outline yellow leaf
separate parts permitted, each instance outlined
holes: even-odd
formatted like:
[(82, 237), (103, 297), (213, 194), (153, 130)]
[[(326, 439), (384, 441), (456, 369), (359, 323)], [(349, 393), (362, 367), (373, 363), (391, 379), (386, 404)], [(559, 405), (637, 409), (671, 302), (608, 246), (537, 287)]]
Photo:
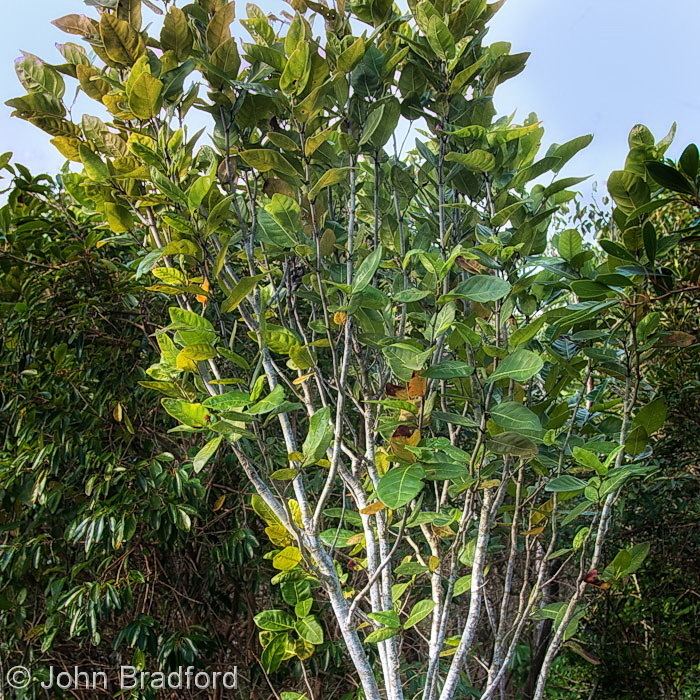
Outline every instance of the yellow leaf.
[(293, 522), (300, 528), (303, 526), (300, 506), (295, 499), (290, 499), (288, 502), (289, 509), (292, 515)]
[(301, 562), (302, 558), (301, 552), (296, 546), (287, 546), (273, 557), (272, 563), (274, 568), (283, 571), (288, 571), (296, 567)]
[(360, 513), (366, 515), (373, 515), (381, 511), (385, 508), (384, 504), (380, 501), (376, 501), (370, 504), (364, 508), (360, 510)]
[(121, 404), (122, 403), (117, 403), (114, 408), (112, 413), (113, 417), (117, 422), (121, 422), (123, 418), (123, 408)]
[(130, 231), (133, 225), (133, 219), (128, 209), (121, 205), (107, 202), (103, 205), (107, 222), (112, 232), (116, 234), (120, 234)]
[(383, 476), (388, 470), (390, 466), (391, 461), (389, 455), (385, 450), (380, 448), (376, 451), (375, 456), (375, 463), (379, 476)]
[(333, 168), (326, 171), (308, 192), (308, 196), (309, 200), (314, 200), (323, 189), (327, 187), (330, 187), (343, 181), (346, 179), (347, 172), (351, 169), (347, 167), (342, 167), (340, 168)]
[(488, 480), (481, 481), (478, 488), (482, 489), (487, 489), (494, 488), (499, 486), (501, 482), (497, 479), (492, 479)]
[(319, 244), (321, 256), (326, 257), (330, 256), (333, 252), (336, 241), (336, 236), (332, 229), (325, 229), (321, 237)]
[(521, 532), (521, 535), (528, 536), (537, 536), (541, 534), (544, 530), (544, 526), (540, 526), (542, 527), (536, 527), (524, 532)]
[(299, 452), (293, 452), (288, 454), (288, 461), (293, 462), (301, 462), (305, 459), (303, 453)]
[(221, 496), (217, 498), (212, 508), (213, 512), (217, 512), (222, 508), (224, 504), (226, 499), (226, 495), (221, 495)]
[(163, 89), (163, 83), (159, 80), (148, 73), (144, 72), (135, 80), (128, 95), (128, 105), (133, 114), (142, 119), (149, 119), (155, 116), (160, 109), (161, 103), (161, 96)]
[(265, 533), (273, 545), (283, 547), (289, 545), (293, 540), (290, 534), (282, 524), (281, 523), (270, 525), (265, 528)]
[(313, 376), (313, 373), (309, 373), (302, 375), (294, 379), (292, 383), (295, 385), (299, 385), (304, 383), (306, 381)]
[(194, 360), (184, 352), (180, 351), (177, 356), (175, 364), (177, 369), (184, 371), (197, 372), (197, 364), (195, 360)]
[(434, 533), (438, 538), (445, 539), (449, 538), (454, 537), (456, 533), (452, 529), (450, 526), (433, 526), (432, 529)]
[(348, 545), (364, 545), (365, 537), (363, 533), (358, 533), (350, 537), (349, 537), (347, 541)]
[(114, 14), (102, 13), (100, 20), (100, 33), (107, 57), (116, 64), (128, 66), (133, 65), (140, 56), (145, 53), (146, 49), (141, 35), (132, 28), (127, 21), (118, 19)]
[(208, 304), (208, 294), (210, 290), (210, 285), (209, 280), (205, 278), (200, 288), (206, 293), (202, 295), (196, 295), (196, 300), (200, 303), (204, 305)]
[(216, 11), (209, 24), (206, 31), (207, 44), (212, 52), (225, 41), (231, 37), (231, 31), (230, 26), (235, 18), (235, 5), (232, 1), (225, 5)]
[(80, 141), (78, 139), (64, 136), (58, 136), (50, 140), (51, 142), (58, 151), (67, 159), (76, 162), (82, 162), (80, 157), (79, 150)]

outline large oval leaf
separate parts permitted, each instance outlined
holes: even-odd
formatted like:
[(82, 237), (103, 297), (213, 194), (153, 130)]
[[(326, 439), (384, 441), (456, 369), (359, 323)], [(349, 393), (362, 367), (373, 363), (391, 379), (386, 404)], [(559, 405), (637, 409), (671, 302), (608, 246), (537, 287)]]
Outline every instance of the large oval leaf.
[(491, 416), (495, 423), (505, 430), (528, 435), (540, 433), (542, 429), (539, 417), (529, 409), (523, 405), (517, 402), (512, 401), (510, 402), (503, 402), (492, 409)]
[(523, 382), (528, 380), (538, 373), (543, 367), (543, 361), (536, 353), (524, 349), (520, 349), (505, 358), (496, 369), (489, 377), (487, 381), (489, 383), (503, 379), (512, 379), (516, 381)]
[(511, 291), (511, 286), (508, 281), (491, 275), (477, 275), (470, 278), (456, 289), (455, 293), (465, 297), (475, 302), (484, 303), (495, 301), (504, 298)]
[(380, 479), (377, 490), (378, 496), (387, 507), (394, 509), (404, 506), (419, 494), (423, 487), (425, 474), (423, 468), (416, 464), (393, 468)]

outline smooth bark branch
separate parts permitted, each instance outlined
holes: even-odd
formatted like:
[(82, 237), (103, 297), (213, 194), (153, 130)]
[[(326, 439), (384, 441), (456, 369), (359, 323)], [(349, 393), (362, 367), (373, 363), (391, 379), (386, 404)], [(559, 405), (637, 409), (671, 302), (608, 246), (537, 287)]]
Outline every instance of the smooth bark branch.
[(493, 494), (491, 489), (485, 489), (484, 493), (472, 568), (471, 595), (469, 611), (460, 642), (454, 655), (444, 684), (440, 696), (440, 700), (452, 700), (458, 684), (462, 667), (471, 648), (476, 635), (481, 609), (484, 580), (484, 573), (491, 521), (490, 517), (493, 500)]

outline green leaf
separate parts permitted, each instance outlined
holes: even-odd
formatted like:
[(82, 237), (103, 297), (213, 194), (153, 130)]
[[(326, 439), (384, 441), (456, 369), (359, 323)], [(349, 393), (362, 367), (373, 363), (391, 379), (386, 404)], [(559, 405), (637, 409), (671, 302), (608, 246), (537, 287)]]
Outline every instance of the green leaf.
[(240, 156), (248, 166), (257, 170), (262, 173), (272, 171), (295, 178), (299, 175), (292, 165), (288, 162), (284, 156), (275, 151), (267, 149), (248, 149), (240, 152)]
[(259, 281), (265, 278), (265, 275), (261, 274), (255, 276), (243, 277), (235, 284), (226, 300), (221, 304), (221, 313), (229, 313), (235, 310), (243, 300), (247, 296), (251, 293)]
[(183, 348), (178, 355), (191, 360), (197, 362), (214, 358), (217, 354), (215, 348), (211, 345), (207, 343), (195, 343)]
[(273, 391), (266, 397), (256, 403), (247, 410), (247, 413), (251, 415), (259, 415), (271, 412), (273, 410), (279, 406), (284, 400), (284, 391), (282, 385), (277, 385)]
[(493, 437), (486, 443), (489, 450), (497, 454), (513, 455), (525, 458), (533, 457), (538, 454), (538, 449), (534, 442), (524, 435), (513, 432), (503, 432)]
[(263, 630), (276, 632), (294, 629), (295, 624), (293, 618), (286, 612), (282, 610), (273, 609), (271, 610), (266, 610), (256, 615), (253, 619), (256, 626)]
[(316, 646), (323, 644), (324, 638), (323, 630), (314, 616), (309, 616), (303, 618), (296, 623), (295, 628), (296, 631), (299, 636), (306, 641)]
[(662, 162), (651, 161), (646, 163), (646, 169), (650, 176), (661, 186), (672, 191), (684, 194), (693, 195), (696, 193), (694, 188), (684, 175), (674, 168)]
[(502, 429), (529, 435), (541, 433), (542, 427), (538, 416), (528, 408), (517, 402), (512, 401), (500, 403), (491, 410), (491, 417)]
[(465, 362), (457, 360), (446, 360), (438, 364), (428, 368), (423, 374), (426, 378), (442, 380), (460, 377), (469, 377), (474, 372), (474, 368)]
[(186, 425), (193, 427), (204, 427), (209, 421), (210, 415), (205, 406), (199, 403), (192, 403), (179, 399), (163, 398), (161, 402), (166, 412), (177, 420)]
[(471, 589), (471, 585), (472, 575), (466, 575), (459, 578), (455, 581), (454, 592), (455, 597), (463, 594)]
[(649, 187), (643, 178), (629, 171), (614, 171), (610, 176), (608, 180), (608, 190), (618, 207), (625, 212), (630, 212), (647, 203), (650, 198), (650, 192)]
[(599, 474), (605, 474), (607, 470), (602, 463), (594, 453), (579, 446), (574, 446), (572, 449), (572, 454), (577, 464), (594, 470)]
[(641, 543), (626, 549), (629, 556), (629, 560), (623, 574), (626, 576), (636, 572), (641, 566), (649, 554), (650, 548), (650, 543)]
[(287, 95), (291, 96), (300, 94), (304, 91), (309, 79), (311, 67), (310, 52), (309, 43), (305, 40), (300, 42), (291, 54), (286, 64), (279, 81), (280, 90)]
[(214, 332), (214, 327), (207, 319), (192, 311), (175, 307), (169, 307), (169, 313), (171, 320), (171, 328), (177, 330), (188, 329)]
[(241, 63), (240, 57), (237, 44), (235, 38), (228, 38), (221, 44), (216, 49), (211, 56), (211, 64), (216, 70), (216, 72), (209, 70), (207, 74), (212, 85), (221, 88), (225, 87), (228, 82), (235, 80), (238, 75)]
[(454, 57), (455, 53), (455, 39), (445, 23), (439, 16), (433, 15), (429, 20), (426, 35), (431, 48), (441, 60), (448, 60)]
[(433, 352), (430, 348), (423, 351), (419, 347), (412, 343), (395, 343), (390, 346), (383, 348), (383, 353), (389, 365), (396, 376), (405, 381), (409, 381), (414, 371), (421, 370), (424, 364)]
[(307, 466), (315, 463), (324, 456), (333, 439), (334, 433), (334, 429), (331, 423), (331, 408), (327, 406), (315, 412), (311, 417), (309, 421), (309, 431), (302, 447), (304, 458), (302, 466)]
[(54, 69), (46, 64), (36, 56), (30, 53), (22, 52), (21, 58), (17, 59), (15, 63), (15, 70), (20, 81), (28, 92), (43, 92), (48, 93), (59, 99), (63, 97), (65, 90), (65, 84), (61, 75)]
[(382, 502), (389, 508), (396, 509), (405, 505), (417, 496), (424, 486), (425, 471), (417, 464), (393, 467), (380, 479), (377, 489), (377, 493)]
[(190, 205), (184, 192), (169, 179), (158, 170), (156, 168), (152, 167), (150, 171), (152, 181), (163, 194), (169, 198), (172, 202), (182, 204), (184, 207)]
[(568, 161), (572, 158), (580, 151), (587, 147), (593, 141), (593, 135), (586, 135), (577, 137), (566, 143), (552, 149), (552, 153), (547, 154), (561, 159), (559, 163), (551, 170), (558, 173)]
[(260, 662), (267, 673), (273, 673), (277, 670), (287, 654), (287, 647), (289, 643), (289, 639), (287, 634), (277, 634), (264, 648), (260, 658)]
[(338, 57), (336, 62), (337, 72), (340, 73), (349, 73), (363, 57), (365, 50), (365, 39), (362, 37), (357, 37), (350, 46), (343, 51)]
[(654, 400), (640, 409), (637, 413), (634, 419), (634, 424), (641, 426), (645, 429), (646, 433), (650, 436), (657, 432), (663, 426), (666, 421), (667, 413), (667, 408), (664, 399), (660, 397)]
[(345, 180), (347, 172), (351, 169), (348, 167), (343, 167), (339, 168), (332, 168), (324, 173), (323, 174), (309, 191), (308, 194), (309, 199), (313, 201), (322, 189), (335, 185)]
[(487, 303), (501, 299), (508, 295), (511, 289), (510, 283), (502, 278), (490, 275), (476, 275), (471, 277), (455, 289), (455, 293), (468, 299), (481, 303)]
[(212, 177), (208, 175), (197, 178), (188, 189), (187, 194), (188, 202), (190, 211), (193, 212), (199, 208), (212, 186), (214, 181)]
[(535, 337), (546, 321), (546, 316), (543, 315), (539, 317), (525, 326), (519, 328), (513, 332), (509, 339), (509, 344), (511, 348), (517, 348), (518, 346), (528, 342)]
[(509, 355), (501, 362), (493, 373), (487, 378), (487, 383), (491, 383), (503, 379), (512, 379), (519, 382), (524, 382), (530, 379), (538, 373), (542, 368), (544, 364), (541, 358), (533, 352), (523, 349), (518, 349), (513, 354)]
[(268, 323), (263, 333), (264, 343), (269, 349), (278, 354), (284, 355), (288, 355), (296, 348), (300, 346), (299, 338), (290, 330), (281, 326), (274, 326)]
[(92, 180), (98, 182), (102, 182), (110, 178), (109, 168), (99, 155), (98, 155), (82, 144), (79, 147), (80, 158), (84, 166), (87, 177)]
[(398, 633), (399, 628), (385, 627), (379, 627), (368, 635), (367, 636), (364, 641), (365, 644), (379, 643), (394, 636)]
[(395, 610), (391, 609), (370, 613), (369, 612), (368, 617), (382, 625), (394, 628), (400, 627), (400, 622), (398, 614)]
[(558, 493), (563, 492), (573, 492), (583, 490), (586, 486), (586, 482), (571, 475), (563, 475), (550, 480), (546, 485), (544, 489), (548, 492)]
[(216, 452), (223, 438), (222, 436), (217, 436), (205, 444), (197, 453), (193, 460), (193, 468), (195, 473), (199, 473), (206, 465), (207, 463)]
[(570, 261), (579, 253), (583, 251), (583, 240), (579, 232), (574, 229), (568, 229), (559, 234), (557, 242), (557, 249), (562, 258), (568, 261)]
[(379, 150), (386, 144), (396, 128), (400, 116), (401, 110), (399, 101), (395, 97), (391, 97), (378, 104), (369, 114), (359, 141), (359, 146), (370, 143), (374, 150)]
[(698, 173), (700, 166), (700, 153), (696, 144), (691, 144), (685, 148), (679, 160), (679, 164), (680, 168), (685, 175), (693, 181), (697, 178)]
[(425, 599), (417, 602), (413, 607), (406, 621), (403, 626), (404, 629), (409, 629), (413, 627), (429, 615), (435, 607), (435, 602), (429, 599)]
[(270, 474), (270, 478), (274, 480), (281, 481), (291, 481), (298, 476), (299, 472), (297, 469), (291, 468), (285, 468), (274, 471)]
[(383, 250), (381, 244), (367, 256), (357, 268), (352, 284), (352, 290), (353, 294), (359, 293), (369, 285), (373, 278), (381, 262)]
[(246, 406), (251, 402), (251, 396), (246, 392), (234, 390), (228, 391), (222, 394), (210, 397), (203, 402), (203, 405), (214, 410), (223, 412), (230, 411)]
[(650, 549), (650, 543), (642, 543), (620, 551), (618, 553), (613, 560), (605, 569), (602, 576), (603, 580), (621, 579), (634, 573), (639, 569), (647, 557)]
[(467, 153), (450, 152), (445, 156), (445, 160), (449, 162), (454, 162), (470, 170), (478, 172), (488, 172), (494, 169), (496, 163), (495, 158), (491, 153), (480, 149), (476, 149)]

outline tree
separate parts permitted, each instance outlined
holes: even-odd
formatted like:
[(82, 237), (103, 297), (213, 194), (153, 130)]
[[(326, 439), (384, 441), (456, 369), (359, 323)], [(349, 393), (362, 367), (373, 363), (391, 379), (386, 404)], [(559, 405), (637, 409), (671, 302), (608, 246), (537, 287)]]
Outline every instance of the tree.
[[(270, 17), (251, 4), (240, 24), (253, 39), (241, 47), (232, 34), (233, 2), (198, 0), (181, 9), (169, 4), (159, 38), (145, 33), (139, 0), (99, 5), (99, 19), (70, 14), (55, 24), (87, 41), (98, 60), (73, 43), (61, 47), (65, 63), (55, 67), (26, 54), (17, 69), (28, 94), (9, 102), (17, 114), (51, 133), (56, 147), (83, 169), (69, 190), (86, 210), (103, 217), (118, 237), (130, 232), (147, 242), (137, 268), (156, 277), (155, 292), (171, 296), (170, 324), (157, 332), (162, 357), (147, 371), (178, 431), (203, 441), (194, 463), (202, 473), (218, 451), (232, 451), (254, 491), (252, 507), (266, 524), (271, 560), (287, 607), (258, 613), (263, 668), (272, 673), (290, 658), (303, 665), (328, 636), (340, 635), (366, 699), (416, 697), (428, 700), (527, 692), (541, 700), (552, 663), (576, 631), (590, 591), (626, 577), (641, 565), (648, 548), (637, 543), (608, 561), (601, 556), (614, 504), (628, 482), (651, 473), (647, 443), (663, 423), (664, 407), (642, 375), (643, 361), (664, 333), (646, 319), (657, 269), (678, 241), (657, 242), (646, 224), (656, 186), (640, 162), (611, 181), (623, 239), (589, 246), (575, 229), (550, 236), (550, 224), (580, 179), (558, 176), (568, 161), (591, 140), (583, 136), (539, 154), (544, 131), (533, 114), (522, 125), (495, 115), (492, 97), (497, 86), (523, 69), (528, 55), (511, 53), (507, 43), (485, 44), (487, 23), (501, 4), (413, 2), (406, 17), (386, 2), (327, 5), (299, 0), (294, 16)], [(62, 102), (64, 75), (77, 78), (82, 92), (110, 110), (109, 123), (92, 116), (73, 123)], [(195, 108), (212, 121), (211, 145), (200, 145), (185, 126)], [(409, 153), (398, 146), (409, 120), (421, 137)], [(514, 672), (529, 648), (530, 680)], [(639, 157), (656, 146), (637, 133)], [(370, 27), (353, 36), (358, 21)], [(549, 173), (549, 184), (532, 184)]]

